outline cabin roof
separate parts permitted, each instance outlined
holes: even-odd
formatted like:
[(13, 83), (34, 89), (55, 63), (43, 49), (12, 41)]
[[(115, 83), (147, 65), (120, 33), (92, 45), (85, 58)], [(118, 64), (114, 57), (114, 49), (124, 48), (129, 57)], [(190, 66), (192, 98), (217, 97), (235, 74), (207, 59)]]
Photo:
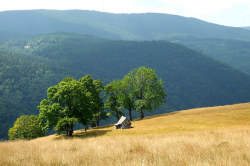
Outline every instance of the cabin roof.
[(123, 116), (122, 116), (119, 121), (114, 125), (117, 125), (122, 124), (126, 119), (130, 122), (128, 118)]

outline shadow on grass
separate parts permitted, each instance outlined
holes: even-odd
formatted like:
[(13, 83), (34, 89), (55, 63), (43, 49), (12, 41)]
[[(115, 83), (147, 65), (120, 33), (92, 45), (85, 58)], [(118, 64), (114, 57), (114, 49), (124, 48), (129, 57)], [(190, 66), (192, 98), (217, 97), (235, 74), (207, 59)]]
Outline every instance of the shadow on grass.
[(53, 139), (54, 140), (69, 139), (80, 138), (84, 138), (82, 139), (86, 138), (97, 137), (104, 135), (108, 132), (113, 131), (111, 130), (90, 130), (88, 131), (87, 129), (87, 132), (83, 131), (78, 132), (73, 134), (74, 135), (70, 137), (63, 134), (59, 135), (60, 136)]
[(109, 132), (113, 130), (91, 130), (86, 132), (85, 131), (79, 132), (74, 134), (73, 137), (76, 138), (83, 138), (98, 137), (104, 135)]

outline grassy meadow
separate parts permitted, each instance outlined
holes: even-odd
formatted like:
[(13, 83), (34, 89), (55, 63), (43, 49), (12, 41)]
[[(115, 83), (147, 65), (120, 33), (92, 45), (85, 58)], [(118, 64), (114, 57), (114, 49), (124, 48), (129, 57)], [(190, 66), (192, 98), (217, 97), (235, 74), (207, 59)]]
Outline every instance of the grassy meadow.
[(224, 166), (237, 165), (246, 166), (250, 165), (250, 103), (226, 106), (212, 107), (180, 111), (156, 116), (148, 117), (143, 120), (138, 120), (132, 121), (133, 128), (124, 130), (115, 130), (113, 126), (107, 126), (91, 129), (85, 133), (83, 130), (76, 131), (74, 137), (69, 139), (62, 136), (53, 135), (29, 141), (0, 142), (0, 165), (98, 165), (126, 165), (131, 166), (146, 165), (187, 165), (194, 166), (198, 165), (207, 166), (213, 165)]

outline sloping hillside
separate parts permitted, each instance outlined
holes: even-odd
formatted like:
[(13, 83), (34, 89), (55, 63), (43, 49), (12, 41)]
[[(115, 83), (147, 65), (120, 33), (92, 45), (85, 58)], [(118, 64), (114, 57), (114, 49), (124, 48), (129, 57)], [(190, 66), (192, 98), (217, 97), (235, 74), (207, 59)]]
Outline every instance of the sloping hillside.
[(16, 119), (20, 116), (26, 114), (38, 114), (38, 111), (36, 111), (36, 106), (40, 104), (41, 99), (46, 98), (46, 92), (47, 88), (55, 84), (60, 81), (65, 77), (69, 75), (74, 76), (72, 75), (77, 74), (76, 71), (72, 72), (56, 66), (44, 58), (27, 55), (23, 54), (15, 53), (2, 49), (0, 49), (0, 139), (8, 139), (7, 134), (8, 130), (13, 124)]
[(224, 39), (212, 38), (208, 39), (202, 38), (193, 38), (189, 37), (191, 38), (179, 38), (172, 42), (177, 43), (179, 43), (204, 54), (212, 57), (222, 62), (226, 63), (235, 68), (249, 75), (250, 75), (250, 43), (249, 41), (245, 41)]
[[(201, 108), (179, 111), (153, 116), (149, 116), (142, 120), (136, 120), (132, 121), (133, 128), (124, 130), (116, 130), (113, 125), (107, 126), (91, 129), (85, 133), (84, 130), (79, 130), (75, 132), (75, 137), (104, 136), (115, 136), (134, 135), (157, 134), (163, 134), (195, 131), (206, 130), (220, 129), (233, 128), (246, 128), (250, 129), (250, 103), (243, 104), (239, 104), (223, 106)], [(41, 139), (56, 139), (62, 137), (53, 135)]]
[(168, 165), (173, 166), (178, 165), (182, 166), (187, 165), (207, 165), (211, 166), (230, 165), (250, 165), (250, 157), (250, 103), (228, 106), (214, 107), (197, 109), (181, 111), (147, 118), (140, 121), (131, 121), (134, 128), (123, 130), (114, 130), (114, 126), (108, 126), (96, 129), (92, 129), (85, 133), (82, 131), (77, 131), (73, 139), (65, 139), (61, 136), (51, 136), (28, 141), (0, 142), (0, 159), (2, 165), (70, 165), (74, 166), (85, 165), (111, 165), (109, 166), (122, 165), (126, 166), (147, 165), (151, 166), (160, 165)]
[[(230, 67), (182, 46), (163, 41), (144, 41), (140, 42), (132, 41), (113, 41), (87, 36), (82, 36), (67, 34), (52, 34), (50, 35), (44, 35), (28, 39), (20, 40), (9, 42), (4, 46), (8, 49), (26, 53), (36, 57), (44, 58), (52, 63), (66, 70), (70, 70), (79, 73), (91, 74), (93, 77), (102, 79), (106, 84), (115, 79), (120, 79), (131, 70), (140, 66), (145, 66), (156, 70), (156, 72), (164, 82), (168, 92), (168, 105), (174, 109), (185, 109), (205, 106), (230, 104), (244, 102), (248, 102), (250, 98), (249, 94), (249, 90), (250, 77), (231, 68)], [(23, 47), (28, 46), (30, 47), (27, 49)]]
[[(13, 52), (22, 52), (24, 55), (9, 52), (8, 56), (0, 53), (4, 70), (4, 82), (1, 89), (3, 93), (2, 97), (6, 100), (0, 109), (1, 115), (1, 119), (5, 119), (3, 122), (7, 125), (3, 131), (2, 136), (7, 136), (7, 131), (18, 115), (27, 114), (38, 114), (36, 107), (39, 103), (46, 95), (46, 88), (55, 84), (61, 79), (66, 76), (72, 76), (78, 78), (88, 74), (97, 79), (99, 78), (107, 84), (116, 79), (120, 79), (131, 70), (140, 66), (145, 66), (156, 70), (156, 73), (163, 79), (166, 90), (167, 98), (168, 102), (162, 108), (146, 115), (158, 114), (176, 110), (218, 105), (241, 103), (250, 101), (250, 91), (249, 87), (250, 81), (250, 77), (230, 67), (183, 46), (163, 41), (143, 41), (139, 42), (133, 41), (112, 41), (91, 36), (83, 36), (68, 34), (51, 34), (30, 38), (11, 41), (8, 42), (2, 47)], [(16, 116), (7, 116), (6, 112), (16, 112)], [(16, 102), (11, 100), (11, 95), (19, 99)], [(9, 94), (8, 87), (15, 87)], [(33, 61), (37, 63), (34, 68)], [(16, 109), (11, 109), (14, 104)], [(21, 77), (20, 71), (24, 75)], [(15, 103), (11, 105), (6, 103)]]
[[(249, 27), (243, 28), (228, 27), (214, 24), (193, 18), (188, 18), (174, 15), (154, 13), (132, 14), (114, 14), (101, 12), (80, 10), (28, 10), (26, 11), (10, 11), (0, 12), (0, 20), (1, 24), (0, 31), (0, 44), (9, 39), (15, 39), (24, 37), (57, 32), (62, 32), (75, 33), (103, 37), (108, 39), (135, 40), (162, 40), (175, 41), (179, 39), (185, 41), (181, 44), (206, 54), (243, 72), (249, 75), (250, 71), (249, 66), (249, 50), (241, 47), (242, 42), (250, 41), (250, 34)], [(197, 37), (201, 41), (196, 41)]]
[(33, 35), (57, 32), (71, 32), (83, 34), (95, 35), (105, 37), (111, 39), (140, 40), (145, 40), (168, 39), (177, 36), (192, 36), (209, 37), (226, 38), (250, 40), (250, 31), (240, 28), (227, 27), (213, 24), (193, 18), (188, 18), (174, 15), (150, 13), (142, 14), (115, 14), (92, 11), (70, 10), (63, 11), (51, 10), (32, 10), (30, 11), (12, 11), (0, 12), (0, 20), (1, 24), (0, 31), (4, 31), (10, 33), (17, 33), (29, 35)]

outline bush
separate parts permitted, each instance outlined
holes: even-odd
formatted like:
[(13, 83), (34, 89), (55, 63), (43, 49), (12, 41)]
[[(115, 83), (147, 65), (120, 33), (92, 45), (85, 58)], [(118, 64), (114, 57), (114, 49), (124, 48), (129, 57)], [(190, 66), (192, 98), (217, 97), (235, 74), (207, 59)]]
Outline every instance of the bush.
[(39, 137), (46, 135), (45, 134), (42, 130), (39, 124), (38, 116), (33, 115), (27, 116), (29, 115), (24, 115), (20, 117), (19, 117), (15, 122), (13, 127), (9, 129), (8, 135), (10, 140), (23, 139), (31, 139)]

